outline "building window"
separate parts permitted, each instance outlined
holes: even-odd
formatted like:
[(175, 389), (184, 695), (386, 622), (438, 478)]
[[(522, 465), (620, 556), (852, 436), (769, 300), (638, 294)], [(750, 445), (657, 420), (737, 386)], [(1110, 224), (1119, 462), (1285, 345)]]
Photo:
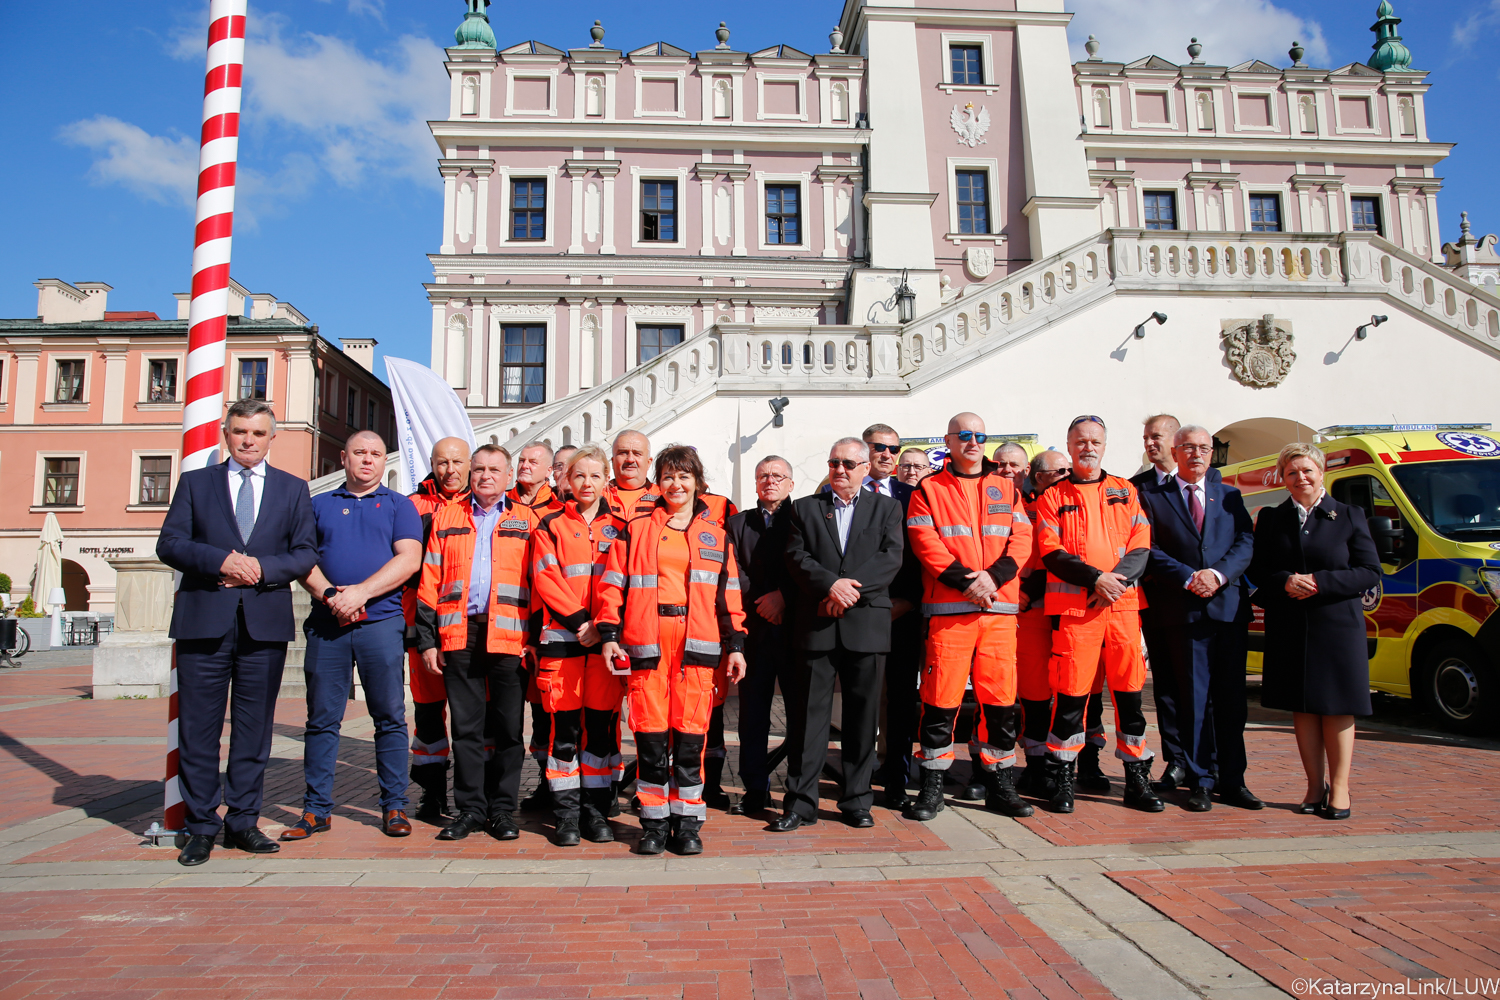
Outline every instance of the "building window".
[(147, 402), (176, 402), (178, 363), (178, 359), (150, 360)]
[(512, 185), (512, 240), (541, 240), (545, 238), (545, 216), (546, 182), (543, 178), (527, 180), (513, 180)]
[(674, 346), (684, 341), (684, 327), (678, 326), (637, 326), (638, 344), (638, 363), (643, 363), (652, 359)]
[(83, 402), (85, 361), (80, 360), (57, 361), (54, 400), (58, 402)]
[(1174, 230), (1178, 228), (1175, 211), (1175, 192), (1144, 192), (1144, 228), (1151, 230)]
[(676, 181), (643, 181), (642, 186), (642, 241), (675, 242), (677, 238), (675, 234), (675, 207)]
[(164, 505), (169, 503), (172, 465), (171, 456), (150, 456), (140, 458), (140, 472), (138, 496), (140, 505)]
[(951, 83), (959, 85), (983, 85), (982, 60), (982, 46), (975, 44), (956, 45), (950, 45)]
[(545, 376), (546, 328), (542, 325), (507, 325), (502, 328), (503, 352), (501, 375), (502, 387), (502, 404), (539, 404), (545, 401)]
[(796, 185), (769, 185), (765, 187), (767, 239), (767, 244), (800, 244), (800, 187)]
[(984, 170), (957, 170), (956, 179), (958, 232), (962, 234), (987, 234), (991, 232), (989, 217), (988, 176)]
[(376, 430), (377, 402), (372, 399), (367, 401), (367, 419), (365, 429), (370, 430)]
[(1253, 195), (1249, 196), (1251, 232), (1280, 232), (1282, 228), (1280, 218), (1278, 195)]
[(357, 427), (357, 390), (352, 387), (347, 390), (345, 417), (347, 426), (352, 427)]
[(268, 361), (264, 359), (246, 359), (239, 362), (239, 399), (254, 399), (263, 400), (267, 399)]
[(1378, 197), (1352, 197), (1351, 202), (1351, 227), (1353, 231), (1381, 233), (1379, 202)]
[(79, 476), (81, 460), (77, 458), (52, 458), (45, 460), (45, 473), (43, 503), (46, 506), (78, 506), (78, 497)]

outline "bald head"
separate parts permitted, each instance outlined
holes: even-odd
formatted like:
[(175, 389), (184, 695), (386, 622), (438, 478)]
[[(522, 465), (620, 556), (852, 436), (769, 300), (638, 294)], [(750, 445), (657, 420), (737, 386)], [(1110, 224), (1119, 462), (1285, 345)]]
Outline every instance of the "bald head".
[(612, 451), (612, 464), (615, 480), (620, 488), (632, 490), (642, 488), (648, 480), (651, 458), (649, 441), (645, 435), (637, 431), (622, 431), (614, 440)]
[(957, 414), (950, 419), (947, 430), (950, 434), (965, 430), (984, 431), (985, 427), (983, 419), (974, 413), (965, 411)]
[(347, 488), (358, 496), (368, 492), (379, 486), (384, 473), (386, 462), (386, 449), (381, 435), (369, 430), (355, 432), (348, 437), (340, 457), (346, 474)]
[(976, 413), (962, 412), (950, 418), (945, 443), (955, 471), (964, 475), (974, 475), (981, 470), (984, 459), (984, 446), (986, 439), (984, 421)]
[(458, 437), (445, 437), (434, 443), (431, 455), (431, 469), (434, 482), (439, 492), (446, 497), (455, 496), (468, 488), (471, 459), (469, 443)]

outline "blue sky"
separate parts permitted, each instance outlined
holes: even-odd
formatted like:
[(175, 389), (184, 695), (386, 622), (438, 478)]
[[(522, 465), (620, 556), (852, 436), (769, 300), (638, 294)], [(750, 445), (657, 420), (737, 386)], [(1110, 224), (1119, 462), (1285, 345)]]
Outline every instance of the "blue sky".
[[(428, 361), (430, 312), (420, 285), (431, 276), (425, 256), (439, 244), (441, 193), (434, 146), (423, 122), (444, 113), (447, 91), (441, 51), (463, 15), (462, 0), (252, 0), (233, 271), (242, 285), (292, 302), (331, 336), (376, 337), (382, 353)], [(207, 0), (65, 4), (0, 0), (0, 149), (0, 317), (34, 315), (36, 278), (109, 282), (111, 309), (146, 309), (174, 316), (172, 293), (188, 289)], [(1088, 34), (1099, 36), (1104, 58), (1129, 60), (1152, 52), (1181, 63), (1189, 36), (1198, 35), (1206, 62), (1231, 64), (1253, 56), (1284, 66), (1291, 41), (1301, 40), (1312, 65), (1336, 66), (1369, 57), (1375, 0), (1077, 0), (1071, 36), (1077, 57)], [(1481, 232), (1500, 230), (1500, 195), (1489, 177), (1500, 142), (1486, 109), (1498, 79), (1493, 54), (1500, 31), (1500, 0), (1471, 3), (1395, 0), (1415, 67), (1429, 71), (1428, 134), (1459, 145), (1442, 168), (1442, 238), (1456, 239), (1461, 208)], [(629, 49), (661, 38), (691, 50), (712, 47), (714, 27), (726, 20), (734, 47), (751, 50), (781, 41), (811, 52), (825, 51), (841, 0), (724, 0), (717, 4), (661, 0), (651, 4), (552, 0), (532, 4), (495, 3), (490, 15), (501, 44), (533, 37), (559, 47), (584, 46), (595, 17), (609, 30), (606, 45)]]

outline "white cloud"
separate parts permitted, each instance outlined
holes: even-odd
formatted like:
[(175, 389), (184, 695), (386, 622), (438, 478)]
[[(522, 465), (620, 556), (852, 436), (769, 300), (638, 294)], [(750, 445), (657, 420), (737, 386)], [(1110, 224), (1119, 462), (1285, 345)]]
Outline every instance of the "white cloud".
[(198, 153), (198, 143), (186, 136), (166, 137), (153, 135), (135, 125), (104, 114), (63, 126), (59, 134), (64, 142), (93, 150), (97, 157), (89, 172), (91, 179), (100, 184), (117, 183), (145, 198), (162, 203), (192, 206), (195, 200)]
[(1214, 65), (1234, 65), (1256, 57), (1279, 67), (1291, 64), (1287, 54), (1293, 41), (1300, 41), (1306, 51), (1304, 63), (1327, 67), (1329, 54), (1320, 23), (1299, 17), (1267, 0), (1072, 0), (1068, 8), (1076, 12), (1069, 29), (1069, 41), (1075, 59), (1087, 58), (1082, 45), (1091, 33), (1102, 45), (1098, 56), (1109, 61), (1128, 62), (1154, 54), (1179, 65), (1190, 61), (1185, 50), (1190, 38), (1195, 36), (1204, 47), (1200, 59)]
[(1481, 36), (1494, 28), (1500, 21), (1500, 0), (1490, 0), (1490, 2), (1471, 11), (1464, 20), (1455, 23), (1452, 34), (1452, 41), (1455, 47), (1461, 51), (1467, 52)]

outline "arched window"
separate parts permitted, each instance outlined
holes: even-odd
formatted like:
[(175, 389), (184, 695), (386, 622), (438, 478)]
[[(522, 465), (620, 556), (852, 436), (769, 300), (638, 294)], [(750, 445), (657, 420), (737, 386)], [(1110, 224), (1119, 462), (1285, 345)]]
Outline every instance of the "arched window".
[(461, 114), (466, 115), (478, 115), (480, 100), (480, 84), (478, 76), (465, 76), (462, 83), (461, 104)]
[(841, 81), (833, 83), (830, 92), (830, 110), (831, 120), (837, 122), (847, 122), (849, 118), (849, 95), (847, 85)]
[(1093, 113), (1094, 123), (1096, 127), (1108, 128), (1112, 127), (1112, 119), (1108, 89), (1103, 87), (1093, 89)]
[(713, 85), (713, 118), (718, 119), (727, 119), (732, 117), (732, 85), (729, 79), (721, 77), (715, 79)]

